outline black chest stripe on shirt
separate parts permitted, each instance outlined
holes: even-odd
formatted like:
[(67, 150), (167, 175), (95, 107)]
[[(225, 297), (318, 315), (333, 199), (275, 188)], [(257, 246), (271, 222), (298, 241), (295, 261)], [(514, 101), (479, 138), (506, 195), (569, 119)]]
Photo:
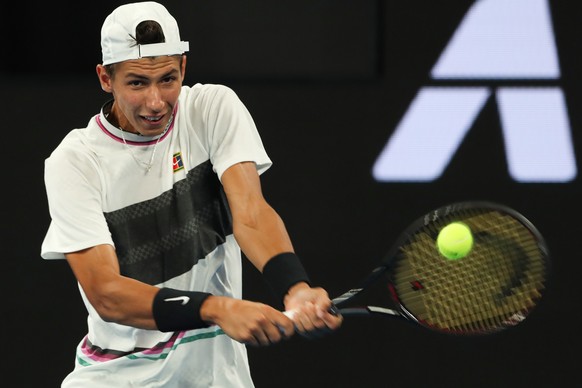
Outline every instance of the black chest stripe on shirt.
[(225, 241), (226, 237), (232, 233), (232, 219), (222, 186), (212, 168), (211, 162), (207, 161), (188, 172), (187, 177), (174, 185), (172, 189), (155, 198), (105, 214), (116, 248), (122, 275), (130, 277), (152, 285), (163, 282), (189, 271), (191, 267)]

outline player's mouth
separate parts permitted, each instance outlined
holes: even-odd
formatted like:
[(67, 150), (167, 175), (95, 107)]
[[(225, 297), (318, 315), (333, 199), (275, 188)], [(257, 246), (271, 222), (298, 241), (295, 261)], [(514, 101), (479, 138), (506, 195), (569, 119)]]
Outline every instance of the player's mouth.
[(160, 134), (164, 129), (167, 123), (166, 115), (164, 114), (162, 115), (140, 115), (139, 117), (141, 121), (139, 133), (145, 136), (155, 136)]
[(158, 116), (141, 116), (144, 121), (151, 125), (157, 125), (161, 124), (162, 121), (165, 116), (166, 115), (160, 115)]

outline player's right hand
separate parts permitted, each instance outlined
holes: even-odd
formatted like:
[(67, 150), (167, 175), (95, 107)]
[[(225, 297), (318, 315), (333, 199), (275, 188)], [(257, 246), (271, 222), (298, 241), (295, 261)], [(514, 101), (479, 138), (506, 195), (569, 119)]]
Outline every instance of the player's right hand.
[(276, 309), (266, 304), (220, 296), (210, 296), (204, 302), (200, 310), (201, 317), (208, 323), (217, 325), (230, 337), (239, 342), (253, 346), (266, 346), (277, 343), (292, 336), (295, 332), (293, 321)]

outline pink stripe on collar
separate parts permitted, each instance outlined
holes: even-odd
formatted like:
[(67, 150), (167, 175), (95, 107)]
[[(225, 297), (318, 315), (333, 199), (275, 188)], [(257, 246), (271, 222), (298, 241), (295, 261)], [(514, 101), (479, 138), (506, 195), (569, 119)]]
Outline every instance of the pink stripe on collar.
[(104, 133), (114, 140), (121, 143), (126, 143), (130, 145), (141, 146), (147, 146), (152, 145), (156, 143), (165, 139), (173, 129), (176, 120), (176, 116), (178, 109), (178, 105), (177, 103), (173, 110), (172, 117), (173, 117), (170, 126), (162, 136), (160, 139), (154, 139), (150, 141), (142, 142), (131, 141), (126, 139), (125, 141), (120, 137), (110, 132), (103, 123), (101, 117), (101, 113), (94, 116), (98, 125)]

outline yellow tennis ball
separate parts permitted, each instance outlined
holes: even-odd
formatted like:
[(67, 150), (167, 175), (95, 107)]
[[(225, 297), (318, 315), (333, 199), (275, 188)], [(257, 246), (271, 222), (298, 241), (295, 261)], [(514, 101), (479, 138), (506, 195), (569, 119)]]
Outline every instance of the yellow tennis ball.
[(454, 222), (447, 225), (440, 231), (436, 241), (437, 247), (440, 253), (446, 258), (452, 260), (460, 259), (466, 256), (471, 250), (473, 246), (473, 237), (470, 229), (466, 224), (459, 222)]

